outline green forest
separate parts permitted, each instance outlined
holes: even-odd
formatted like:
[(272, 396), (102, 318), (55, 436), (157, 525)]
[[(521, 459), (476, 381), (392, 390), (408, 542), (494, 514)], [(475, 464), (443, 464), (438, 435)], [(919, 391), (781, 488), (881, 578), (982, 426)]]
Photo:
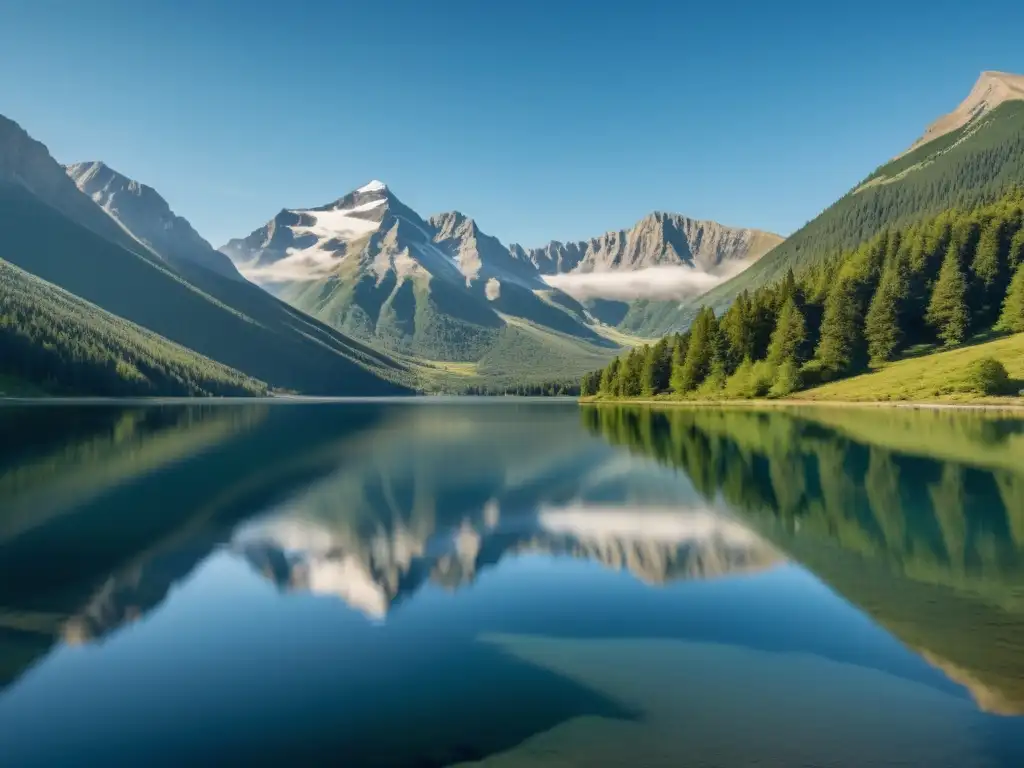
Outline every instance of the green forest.
[(30, 383), (48, 394), (75, 394), (84, 392), (102, 396), (245, 396), (266, 394), (266, 385), (98, 308), (0, 259), (0, 375), (6, 382), (0, 389), (19, 391), (18, 382)]
[[(923, 349), (952, 348), (985, 334), (1024, 332), (1024, 191), (1015, 187), (994, 202), (971, 209), (949, 209), (926, 221), (900, 228), (888, 228), (855, 249), (804, 266), (800, 271), (789, 269), (781, 280), (752, 291), (743, 291), (720, 317), (708, 306), (701, 307), (689, 329), (636, 349), (580, 380), (582, 397), (627, 398), (659, 396), (699, 399), (784, 397), (802, 389), (857, 374)], [(968, 378), (970, 389), (979, 394), (1008, 394), (1011, 384), (1001, 362), (987, 358), (976, 362)]]

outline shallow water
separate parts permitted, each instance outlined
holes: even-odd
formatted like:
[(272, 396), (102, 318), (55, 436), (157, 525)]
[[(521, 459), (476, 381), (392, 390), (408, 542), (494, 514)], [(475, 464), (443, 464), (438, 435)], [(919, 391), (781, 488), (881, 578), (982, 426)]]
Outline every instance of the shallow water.
[(0, 432), (19, 437), (0, 446), (0, 756), (9, 765), (226, 763), (379, 766), (716, 766), (1020, 766), (1024, 755), (1024, 423), (986, 414), (582, 408), (572, 403), (492, 400), (451, 402), (11, 407), (0, 409)]

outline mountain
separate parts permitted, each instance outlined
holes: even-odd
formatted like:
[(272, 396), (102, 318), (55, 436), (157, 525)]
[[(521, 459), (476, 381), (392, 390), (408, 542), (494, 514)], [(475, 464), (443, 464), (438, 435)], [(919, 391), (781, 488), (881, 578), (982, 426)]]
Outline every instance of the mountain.
[(0, 259), (0, 393), (88, 394), (102, 396), (149, 396), (266, 395), (266, 385), (103, 310)]
[(637, 298), (651, 296), (680, 298), (702, 292), (749, 265), (781, 240), (778, 236), (756, 230), (731, 228), (670, 213), (652, 213), (631, 228), (581, 242), (553, 242), (542, 248), (509, 247), (482, 231), (474, 219), (457, 210), (424, 218), (402, 203), (384, 183), (375, 180), (329, 204), (309, 209), (286, 209), (246, 237), (232, 240), (220, 248), (245, 276), (295, 306), (356, 337), (383, 348), (435, 361), (474, 363), (476, 375), (511, 378), (570, 376), (582, 366), (609, 359), (617, 350), (617, 336), (606, 328), (619, 323)]
[(187, 220), (174, 214), (167, 203), (153, 188), (123, 176), (102, 162), (83, 162), (66, 166), (65, 170), (80, 190), (88, 196), (127, 231), (171, 265), (184, 261), (193, 262), (228, 277), (242, 279), (229, 259), (214, 249), (191, 226)]
[[(590, 328), (583, 306), (545, 283), (533, 264), (510, 253), (498, 240), (483, 233), (473, 220), (456, 211), (425, 219), (401, 202), (384, 183), (374, 181), (328, 204), (317, 208), (281, 210), (271, 221), (244, 238), (231, 240), (221, 249), (247, 278), (337, 329), (385, 348), (431, 360), (480, 362), (512, 341), (535, 340), (540, 349), (568, 343), (586, 361), (611, 357), (617, 347)], [(520, 373), (539, 373), (528, 365)]]
[[(543, 276), (575, 276), (578, 292), (586, 297), (625, 298), (660, 296), (684, 297), (706, 288), (715, 278), (741, 271), (781, 242), (781, 236), (757, 230), (727, 227), (715, 222), (697, 220), (675, 213), (653, 212), (627, 230), (612, 231), (586, 241), (563, 243), (554, 241), (542, 248), (526, 249), (514, 244), (511, 249), (514, 254), (531, 262)], [(635, 280), (631, 293), (630, 282), (622, 279), (589, 281), (581, 276), (603, 273), (643, 272), (652, 269), (664, 269), (656, 274), (663, 278), (675, 274), (675, 279), (652, 281), (660, 284), (645, 293)], [(574, 283), (569, 279), (547, 281), (569, 290)]]
[(1006, 102), (1024, 99), (1024, 76), (994, 71), (987, 71), (982, 73), (964, 101), (953, 111), (939, 118), (928, 127), (921, 138), (916, 141), (902, 154), (906, 154), (921, 146), (963, 127), (969, 123), (977, 120)]
[(157, 225), (142, 216), (128, 215), (128, 206), (117, 205), (121, 220), (116, 220), (80, 190), (44, 147), (6, 117), (0, 121), (0, 251), (6, 261), (86, 301), (209, 358), (279, 388), (318, 394), (389, 394), (409, 391), (393, 381), (409, 377), (403, 366), (280, 302), (248, 283), (218, 273), (187, 258), (168, 257), (168, 262), (142, 242), (152, 238), (160, 249), (167, 247), (165, 241), (148, 237)]
[(1024, 183), (1024, 76), (984, 71), (960, 107), (930, 125), (923, 136), (906, 151), (877, 169), (849, 192), (766, 255), (755, 266), (714, 289), (681, 311), (676, 307), (652, 307), (640, 324), (654, 333), (687, 326), (697, 304), (706, 304), (721, 312), (743, 289), (752, 289), (783, 277), (788, 269), (798, 270), (828, 257), (852, 249), (887, 228), (906, 226), (953, 207), (966, 208), (994, 200), (1008, 187)]
[(79, 191), (60, 165), (55, 162), (44, 144), (33, 139), (14, 121), (0, 114), (0, 184), (19, 187), (53, 208), (69, 220), (114, 243), (130, 250), (143, 250), (140, 256), (152, 258), (153, 254), (140, 248), (140, 244), (122, 227)]

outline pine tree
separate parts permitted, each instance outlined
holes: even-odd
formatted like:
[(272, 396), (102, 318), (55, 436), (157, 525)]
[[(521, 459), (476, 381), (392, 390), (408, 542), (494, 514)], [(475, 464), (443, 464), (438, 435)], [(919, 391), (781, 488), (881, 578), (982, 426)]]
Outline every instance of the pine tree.
[(784, 361), (777, 370), (774, 381), (769, 393), (772, 397), (784, 397), (800, 389), (802, 384), (799, 369), (794, 360), (790, 358)]
[(1002, 330), (1013, 332), (1024, 332), (1024, 262), (1020, 262), (1017, 266), (1003, 305), (999, 325)]
[(704, 306), (699, 312), (693, 324), (686, 357), (681, 370), (681, 393), (695, 390), (707, 376), (713, 364), (720, 361), (719, 334), (718, 324), (712, 309)]
[(666, 336), (660, 340), (652, 347), (645, 347), (644, 365), (642, 378), (643, 382), (642, 395), (651, 396), (663, 392), (668, 388), (671, 369), (671, 356), (670, 337)]
[(906, 262), (901, 253), (896, 253), (887, 264), (880, 283), (873, 297), (865, 318), (865, 334), (868, 344), (868, 353), (871, 361), (877, 364), (891, 360), (903, 340), (903, 333), (901, 325), (901, 306), (906, 301), (909, 288)]
[(1021, 227), (1014, 235), (1010, 243), (1008, 259), (1008, 267), (1012, 270), (1024, 262), (1024, 227)]
[(749, 293), (743, 290), (736, 299), (725, 314), (721, 322), (722, 340), (725, 347), (725, 360), (727, 369), (730, 373), (745, 359), (752, 359), (754, 352), (753, 342), (754, 338), (753, 321)]
[(605, 368), (601, 374), (599, 391), (601, 395), (612, 396), (617, 394), (618, 384), (618, 371), (620, 363), (617, 357)]
[(860, 312), (857, 302), (856, 287), (851, 279), (841, 279), (833, 288), (826, 299), (818, 347), (816, 353), (823, 372), (828, 377), (844, 375), (853, 371), (861, 364), (861, 350), (863, 343)]
[(999, 303), (1006, 290), (1004, 264), (1000, 256), (1001, 245), (1003, 238), (1003, 221), (997, 219), (992, 221), (982, 230), (971, 265), (973, 280), (971, 301), (978, 324), (984, 326), (991, 324), (999, 310)]
[(805, 320), (794, 299), (791, 295), (781, 308), (768, 350), (768, 361), (774, 364), (780, 364), (786, 360), (801, 361), (807, 334)]
[(620, 364), (619, 377), (620, 384), (618, 394), (622, 397), (637, 397), (643, 393), (643, 372), (645, 352), (647, 347), (642, 348), (633, 348), (626, 357), (624, 363)]
[(949, 246), (932, 293), (927, 312), (927, 321), (935, 330), (940, 339), (948, 346), (959, 344), (966, 338), (969, 322), (969, 314), (966, 300), (967, 286), (960, 262), (959, 247), (955, 240)]
[(686, 392), (684, 374), (684, 367), (689, 344), (689, 334), (676, 336), (671, 359), (670, 389), (675, 393), (680, 394)]

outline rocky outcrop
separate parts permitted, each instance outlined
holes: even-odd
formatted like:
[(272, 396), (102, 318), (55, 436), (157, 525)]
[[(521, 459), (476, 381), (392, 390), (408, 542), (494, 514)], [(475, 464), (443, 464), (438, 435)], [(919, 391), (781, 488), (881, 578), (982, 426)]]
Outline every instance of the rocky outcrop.
[(906, 154), (917, 148), (944, 135), (957, 130), (990, 112), (1007, 101), (1024, 100), (1024, 75), (1013, 74), (995, 71), (986, 71), (981, 74), (968, 95), (953, 111), (939, 118), (927, 127), (922, 137), (917, 140), (902, 154)]
[(711, 273), (726, 262), (755, 261), (783, 240), (780, 236), (754, 229), (728, 227), (715, 222), (696, 220), (676, 213), (654, 212), (627, 230), (611, 231), (590, 240), (564, 243), (554, 241), (541, 248), (527, 249), (517, 245), (512, 246), (513, 253), (530, 261), (543, 275), (551, 275), (582, 272), (634, 271), (653, 267), (684, 266)]
[(195, 263), (228, 277), (242, 279), (228, 257), (217, 251), (192, 228), (188, 221), (174, 213), (162, 196), (151, 187), (122, 175), (102, 162), (93, 161), (71, 164), (64, 168), (77, 187), (138, 240), (145, 244), (156, 254), (172, 265), (181, 260)]

